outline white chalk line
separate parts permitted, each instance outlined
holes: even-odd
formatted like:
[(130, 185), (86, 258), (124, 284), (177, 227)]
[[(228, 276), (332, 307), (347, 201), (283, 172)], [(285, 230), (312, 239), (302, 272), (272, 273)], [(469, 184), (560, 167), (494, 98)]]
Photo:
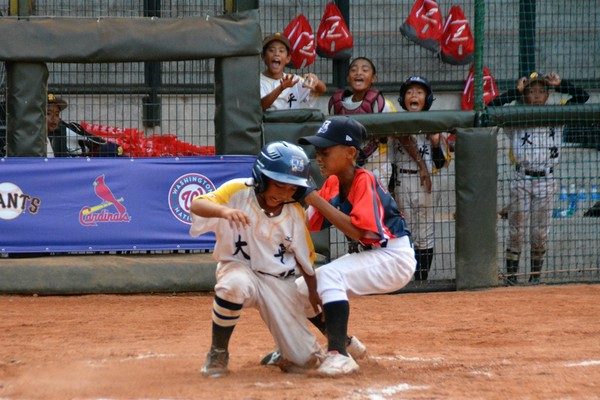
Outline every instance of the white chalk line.
[(392, 362), (399, 361), (408, 362), (406, 361), (415, 362), (442, 362), (443, 358), (436, 357), (432, 358), (413, 357), (397, 356), (374, 356), (370, 355), (369, 358), (370, 359), (378, 361), (388, 361)]
[[(148, 353), (144, 353), (133, 355), (117, 360), (119, 362), (127, 362), (143, 360), (147, 359), (162, 358), (166, 358), (175, 357), (175, 354), (166, 354), (154, 353), (150, 352)], [(89, 360), (87, 365), (94, 366), (102, 365), (112, 360), (104, 358), (100, 360)]]
[(353, 393), (347, 399), (383, 400), (388, 398), (396, 394), (408, 391), (415, 390), (423, 390), (429, 388), (425, 386), (410, 385), (406, 383), (396, 385), (378, 388), (370, 388), (353, 391)]
[(583, 361), (575, 363), (571, 363), (565, 365), (568, 367), (584, 367), (600, 365), (600, 360), (586, 360), (588, 361)]

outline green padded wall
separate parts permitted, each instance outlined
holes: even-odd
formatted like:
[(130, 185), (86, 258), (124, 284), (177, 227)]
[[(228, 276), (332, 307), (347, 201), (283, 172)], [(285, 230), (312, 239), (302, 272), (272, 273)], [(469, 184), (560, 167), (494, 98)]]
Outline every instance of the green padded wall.
[(455, 159), (456, 177), (455, 183), (456, 187), (456, 285), (457, 290), (475, 289), (492, 287), (498, 285), (497, 248), (498, 243), (496, 230), (497, 216), (497, 167), (497, 147), (496, 128), (462, 128), (456, 131)]

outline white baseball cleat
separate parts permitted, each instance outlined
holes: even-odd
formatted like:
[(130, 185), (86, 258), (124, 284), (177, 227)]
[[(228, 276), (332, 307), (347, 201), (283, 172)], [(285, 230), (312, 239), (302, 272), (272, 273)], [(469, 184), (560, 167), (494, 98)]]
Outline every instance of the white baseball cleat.
[(367, 350), (366, 346), (355, 336), (350, 336), (348, 339), (346, 350), (355, 360), (359, 360), (364, 358), (366, 356)]
[(349, 375), (357, 372), (361, 369), (351, 356), (345, 356), (336, 351), (329, 351), (325, 356), (325, 358), (319, 367), (316, 371), (317, 375), (330, 376)]

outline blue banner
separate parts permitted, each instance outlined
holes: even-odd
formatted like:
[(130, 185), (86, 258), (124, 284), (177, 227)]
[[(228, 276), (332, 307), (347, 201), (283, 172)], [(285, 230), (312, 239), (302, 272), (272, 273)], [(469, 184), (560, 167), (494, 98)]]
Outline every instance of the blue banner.
[(0, 253), (128, 251), (213, 249), (215, 235), (209, 234), (193, 239), (188, 233), (191, 222), (189, 210), (191, 200), (197, 195), (211, 191), (230, 179), (251, 176), (251, 170), (255, 157), (243, 156), (216, 156), (208, 157), (111, 159), (105, 158), (0, 158)]

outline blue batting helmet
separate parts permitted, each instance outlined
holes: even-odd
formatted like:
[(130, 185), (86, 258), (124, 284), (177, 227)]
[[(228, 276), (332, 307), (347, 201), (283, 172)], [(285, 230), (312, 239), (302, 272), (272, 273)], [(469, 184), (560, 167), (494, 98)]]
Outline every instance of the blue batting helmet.
[(294, 185), (304, 188), (312, 187), (311, 178), (310, 161), (304, 151), (300, 146), (284, 141), (276, 141), (268, 144), (262, 149), (253, 166), (252, 173), (255, 185), (255, 191), (258, 195), (266, 190), (266, 183), (264, 177), (280, 182)]
[(432, 89), (431, 85), (428, 80), (420, 76), (411, 76), (403, 83), (400, 89), (400, 94), (398, 100), (401, 107), (405, 110), (407, 110), (407, 108), (404, 101), (404, 97), (410, 85), (418, 84), (424, 87), (428, 92), (423, 109), (424, 111), (429, 110), (434, 100)]

